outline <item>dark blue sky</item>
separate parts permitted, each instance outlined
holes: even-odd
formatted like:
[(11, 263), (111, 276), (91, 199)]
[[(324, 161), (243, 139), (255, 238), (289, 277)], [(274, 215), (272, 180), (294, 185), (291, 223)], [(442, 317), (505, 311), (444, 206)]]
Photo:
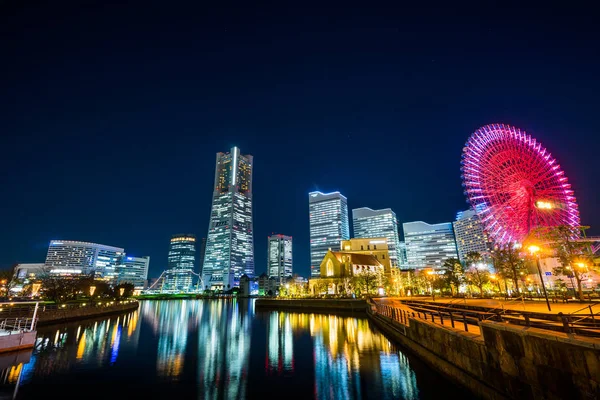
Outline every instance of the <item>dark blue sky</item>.
[(469, 134), (483, 124), (498, 122), (513, 124), (533, 134), (557, 157), (574, 187), (584, 224), (600, 227), (600, 213), (596, 207), (599, 138), (598, 129), (600, 52), (597, 22), (591, 10), (567, 8), (504, 9), (488, 2), (481, 8), (353, 8), (348, 2), (342, 7), (297, 8), (251, 7), (222, 2), (199, 6), (142, 1), (119, 5), (104, 5), (100, 2), (31, 2), (22, 0), (0, 2), (0, 117), (2, 133), (0, 139), (0, 268), (19, 262), (43, 262), (50, 239), (76, 239), (124, 247), (131, 255), (151, 255), (151, 276), (156, 276), (165, 268), (170, 234), (184, 232), (207, 235), (216, 152), (238, 145), (244, 153), (254, 155), (254, 214), (256, 271), (265, 271), (267, 235), (274, 231), (294, 236), (295, 273), (309, 274), (308, 192), (339, 190), (348, 197), (349, 207), (394, 208), (400, 221), (422, 220), (432, 223), (451, 221), (466, 205), (460, 182), (460, 154)]

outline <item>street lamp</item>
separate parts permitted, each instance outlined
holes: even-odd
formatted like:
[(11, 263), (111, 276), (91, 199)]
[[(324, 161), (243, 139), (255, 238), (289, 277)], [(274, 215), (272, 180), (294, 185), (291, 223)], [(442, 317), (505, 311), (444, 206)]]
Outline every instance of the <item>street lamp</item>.
[(535, 245), (530, 245), (528, 248), (532, 256), (534, 256), (536, 260), (536, 264), (543, 291), (547, 305), (549, 311), (551, 311), (551, 307), (548, 298), (546, 290), (541, 271), (540, 262), (540, 257), (539, 255), (540, 247), (539, 247)]
[(430, 278), (430, 284), (431, 290), (432, 300), (435, 301), (435, 295), (433, 285), (433, 281), (434, 277), (432, 276), (436, 273), (432, 270), (428, 270), (427, 272), (427, 276), (428, 274)]

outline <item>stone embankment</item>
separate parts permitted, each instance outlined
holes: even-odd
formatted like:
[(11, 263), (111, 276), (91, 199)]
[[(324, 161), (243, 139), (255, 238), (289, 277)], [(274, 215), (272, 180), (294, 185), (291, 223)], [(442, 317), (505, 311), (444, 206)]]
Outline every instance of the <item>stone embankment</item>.
[(49, 310), (44, 311), (40, 310), (38, 313), (38, 326), (52, 325), (58, 323), (69, 322), (83, 319), (94, 318), (136, 310), (139, 306), (138, 301), (128, 301), (130, 302), (118, 304), (95, 306), (90, 306), (74, 308)]
[(481, 321), (476, 334), (405, 315), (401, 320), (377, 312), (375, 306), (368, 308), (367, 313), (375, 325), (396, 341), (424, 360), (432, 367), (472, 390), (479, 397), (494, 399), (512, 398), (521, 399), (600, 399), (600, 340), (539, 329), (510, 325), (503, 323)]
[(284, 310), (302, 312), (342, 312), (365, 313), (367, 304), (365, 300), (357, 299), (257, 299), (255, 302), (255, 310)]

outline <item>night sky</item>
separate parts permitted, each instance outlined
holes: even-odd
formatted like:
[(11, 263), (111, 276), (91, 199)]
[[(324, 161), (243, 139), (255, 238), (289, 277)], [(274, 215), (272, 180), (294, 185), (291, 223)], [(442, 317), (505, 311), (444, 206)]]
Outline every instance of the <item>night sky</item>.
[(460, 154), (469, 135), (481, 125), (498, 122), (512, 124), (534, 135), (559, 161), (575, 190), (583, 222), (600, 235), (600, 210), (596, 208), (599, 136), (600, 52), (597, 19), (590, 10), (567, 8), (506, 9), (488, 4), (483, 8), (353, 8), (349, 2), (330, 8), (253, 8), (228, 2), (199, 2), (195, 5), (145, 1), (114, 5), (83, 1), (0, 1), (0, 153), (0, 268), (7, 268), (17, 262), (43, 262), (50, 239), (80, 240), (124, 247), (129, 255), (151, 255), (150, 278), (165, 269), (170, 235), (184, 231), (206, 237), (214, 176), (215, 153), (235, 146), (254, 157), (254, 221), (256, 273), (266, 271), (266, 237), (273, 232), (294, 236), (294, 272), (309, 275), (308, 191), (340, 191), (348, 198), (349, 207), (393, 208), (401, 222), (421, 220), (431, 223), (452, 221), (457, 211), (467, 208), (460, 181)]

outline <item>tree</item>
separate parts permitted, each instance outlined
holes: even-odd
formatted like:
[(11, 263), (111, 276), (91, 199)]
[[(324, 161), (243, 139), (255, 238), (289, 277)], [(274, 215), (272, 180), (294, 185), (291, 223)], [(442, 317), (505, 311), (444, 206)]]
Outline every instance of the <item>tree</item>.
[(495, 268), (503, 279), (510, 279), (513, 283), (514, 288), (517, 293), (519, 293), (519, 287), (518, 282), (520, 273), (526, 269), (524, 260), (520, 255), (517, 247), (511, 244), (510, 244), (502, 248), (497, 248), (492, 253), (492, 257)]
[(593, 255), (590, 247), (591, 241), (585, 241), (585, 231), (590, 227), (582, 226), (573, 227), (567, 226), (558, 226), (538, 229), (533, 235), (546, 241), (553, 250), (561, 265), (554, 268), (555, 275), (571, 276), (575, 277), (577, 285), (578, 295), (580, 302), (584, 300), (583, 293), (582, 282), (590, 268), (594, 267), (593, 260)]
[(485, 268), (478, 266), (474, 265), (468, 270), (466, 275), (470, 282), (472, 282), (479, 290), (481, 295), (483, 296), (483, 285), (490, 281), (489, 275), (490, 277), (489, 271)]
[(464, 280), (464, 268), (458, 259), (454, 258), (450, 258), (445, 260), (444, 264), (442, 266), (443, 275), (442, 280), (446, 285), (450, 287), (451, 291), (451, 295), (454, 296), (458, 289), (458, 288)]
[(363, 291), (366, 295), (372, 294), (376, 291), (380, 278), (379, 274), (369, 269), (366, 269), (355, 275), (354, 283), (356, 287)]
[(49, 299), (57, 303), (65, 302), (76, 297), (76, 294), (78, 290), (78, 283), (75, 279), (71, 279), (49, 275), (40, 276), (44, 296)]
[[(134, 289), (134, 285), (128, 282), (125, 282), (118, 285), (114, 287), (114, 293), (115, 297), (126, 298), (131, 297), (133, 294)], [(120, 294), (122, 288), (123, 290), (123, 295)]]

